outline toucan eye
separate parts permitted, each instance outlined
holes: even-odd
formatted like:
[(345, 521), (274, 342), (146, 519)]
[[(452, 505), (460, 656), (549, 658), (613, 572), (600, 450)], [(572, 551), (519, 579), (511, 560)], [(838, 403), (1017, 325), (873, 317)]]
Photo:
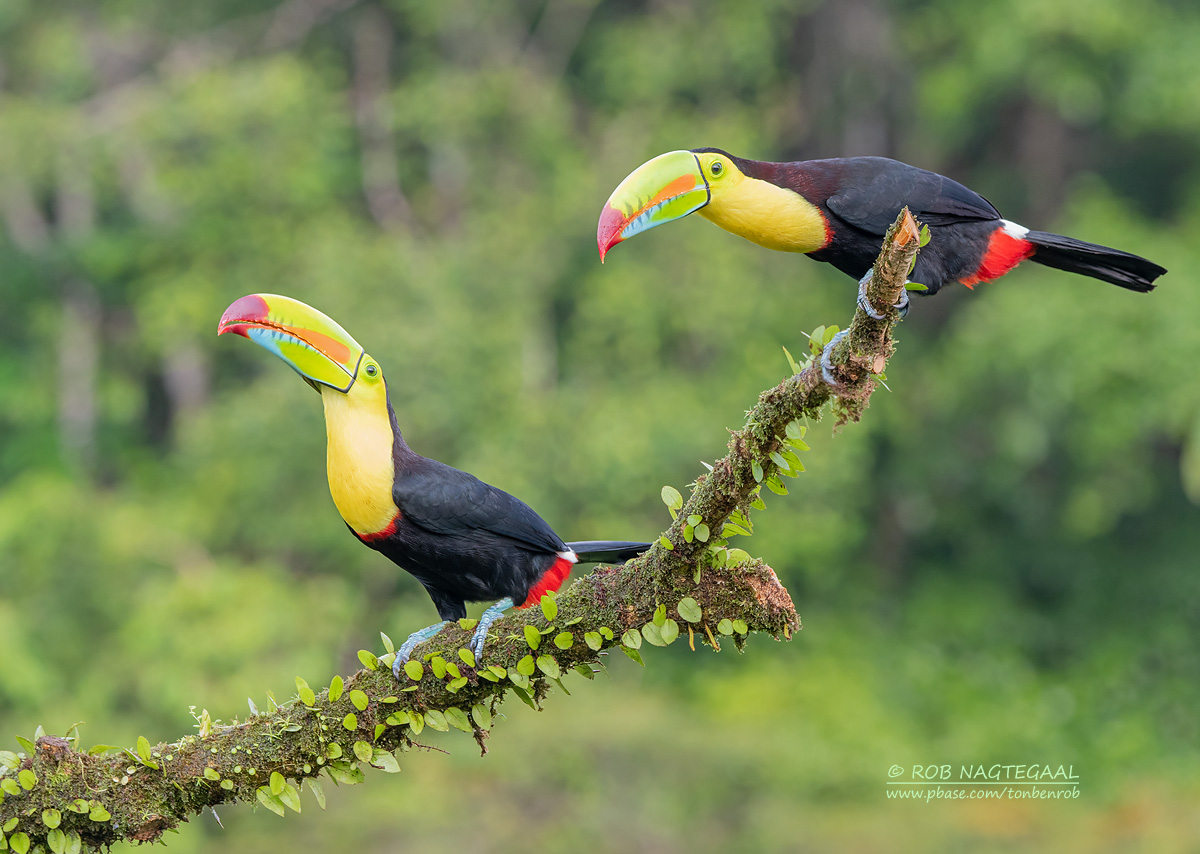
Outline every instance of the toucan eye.
[(368, 363), (365, 367), (365, 373), (369, 378), (373, 378), (378, 375), (379, 371), (376, 365), (372, 363)]
[(724, 169), (723, 163), (721, 161), (717, 160), (710, 165), (710, 173), (713, 177), (717, 177), (721, 175)]

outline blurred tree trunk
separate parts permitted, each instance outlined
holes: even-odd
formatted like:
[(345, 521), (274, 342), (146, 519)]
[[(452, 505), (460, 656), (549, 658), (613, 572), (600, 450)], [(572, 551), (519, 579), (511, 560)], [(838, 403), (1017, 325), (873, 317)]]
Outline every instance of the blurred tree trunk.
[(392, 129), (390, 65), (393, 33), (387, 17), (377, 6), (367, 5), (359, 14), (354, 28), (353, 51), (354, 79), (352, 96), (360, 143), (362, 185), (368, 209), (380, 228), (412, 227), (413, 223), (412, 209), (401, 188), (397, 163), (397, 149)]

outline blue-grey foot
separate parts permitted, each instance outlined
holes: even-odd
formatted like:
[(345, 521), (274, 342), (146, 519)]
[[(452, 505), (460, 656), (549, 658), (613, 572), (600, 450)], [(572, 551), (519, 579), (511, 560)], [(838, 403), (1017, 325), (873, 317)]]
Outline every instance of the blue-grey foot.
[[(883, 320), (887, 318), (886, 314), (877, 312), (874, 308), (867, 296), (866, 290), (873, 276), (873, 269), (868, 271), (860, 280), (857, 304), (867, 315), (877, 320)], [(910, 302), (906, 289), (893, 306), (899, 313), (902, 320), (907, 314)]]
[(838, 332), (824, 348), (821, 355), (820, 361), (823, 379), (827, 384), (836, 389), (842, 387), (842, 384), (837, 381), (833, 374), (833, 366), (830, 360), (831, 352), (834, 347), (842, 338), (848, 334), (849, 329)]
[(494, 604), (484, 611), (473, 635), (471, 641), (471, 648), (474, 654), (477, 667), (482, 665), (482, 653), (490, 626), (506, 612), (515, 605), (511, 597), (505, 597)]
[(404, 642), (397, 651), (393, 664), (393, 674), (399, 681), (401, 671), (412, 651), (417, 645), (434, 637), (447, 625), (447, 621), (443, 621), (412, 633)]

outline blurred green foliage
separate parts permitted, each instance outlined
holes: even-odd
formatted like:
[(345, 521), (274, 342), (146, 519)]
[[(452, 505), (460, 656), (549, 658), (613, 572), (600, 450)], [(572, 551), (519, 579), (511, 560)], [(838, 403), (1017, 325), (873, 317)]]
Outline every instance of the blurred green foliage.
[[(288, 696), (297, 673), (317, 682), (358, 665), (353, 651), (428, 623), (434, 612), (416, 583), (345, 534), (324, 486), (322, 415), (315, 396), (273, 360), (214, 336), (222, 308), (248, 291), (284, 292), (330, 313), (383, 363), (409, 443), (525, 498), (567, 538), (654, 537), (666, 522), (659, 487), (682, 486), (723, 451), (725, 428), (787, 369), (780, 347), (804, 351), (800, 330), (849, 318), (854, 285), (823, 265), (757, 248), (696, 219), (649, 234), (596, 263), (594, 221), (607, 194), (634, 166), (666, 149), (713, 145), (763, 160), (885, 153), (956, 177), (990, 197), (1011, 219), (1142, 253), (1172, 270), (1147, 297), (1029, 264), (997, 284), (915, 300), (887, 380), (863, 423), (832, 439), (825, 425), (809, 431), (808, 473), (758, 517), (751, 550), (766, 557), (792, 591), (806, 628), (790, 645), (752, 638), (746, 657), (653, 649), (645, 672), (623, 660), (540, 715), (512, 707), (481, 762), (465, 737), (430, 739), (455, 754), (409, 754), (403, 773), (330, 798), (330, 813), (288, 820), (236, 810), (170, 841), (175, 851), (297, 847), (373, 850), (624, 850), (1193, 851), (1200, 736), (1200, 546), (1199, 249), (1200, 8), (1164, 0), (1000, 0), (990, 3), (567, 0), (155, 3), (4, 2), (0, 19), (0, 733), (61, 732), (81, 718), (86, 743), (173, 739), (190, 727), (189, 704), (232, 718), (247, 697)], [(1084, 781), (1078, 802), (901, 805), (884, 799), (891, 764), (1072, 763)]]

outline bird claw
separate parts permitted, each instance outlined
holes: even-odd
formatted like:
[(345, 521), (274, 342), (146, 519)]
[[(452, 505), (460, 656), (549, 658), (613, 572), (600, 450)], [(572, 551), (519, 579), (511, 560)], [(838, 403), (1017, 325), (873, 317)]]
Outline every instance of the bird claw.
[(443, 621), (412, 633), (397, 650), (392, 668), (395, 679), (400, 680), (403, 667), (409, 658), (414, 648), (419, 644), (432, 638), (446, 626), (447, 621)]
[(489, 628), (497, 620), (508, 610), (514, 606), (513, 601), (509, 596), (492, 605), (483, 612), (470, 642), (471, 649), (474, 654), (477, 666), (482, 664), (482, 655)]
[[(857, 304), (868, 316), (876, 320), (887, 320), (889, 315), (876, 311), (867, 296), (866, 290), (873, 276), (873, 269), (867, 272), (859, 282), (859, 289)], [(907, 290), (903, 290), (897, 302), (892, 305), (902, 319), (906, 316), (910, 305), (910, 301)]]
[(823, 381), (835, 389), (842, 389), (842, 383), (838, 382), (833, 373), (833, 366), (830, 359), (832, 348), (844, 337), (849, 333), (848, 329), (837, 333), (822, 350), (820, 361)]

